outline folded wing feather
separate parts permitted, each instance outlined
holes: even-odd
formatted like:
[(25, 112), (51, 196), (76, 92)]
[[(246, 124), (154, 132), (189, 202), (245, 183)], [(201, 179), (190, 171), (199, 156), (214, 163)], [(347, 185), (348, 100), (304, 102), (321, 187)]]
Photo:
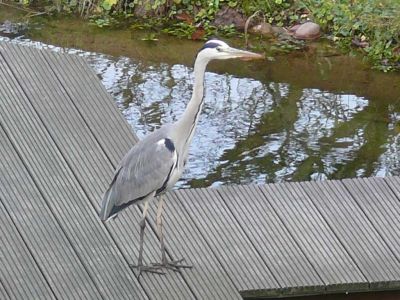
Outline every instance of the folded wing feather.
[(111, 217), (124, 208), (141, 200), (145, 197), (163, 188), (177, 162), (177, 153), (172, 141), (160, 132), (155, 132), (147, 136), (133, 147), (129, 151), (122, 160), (115, 172), (113, 181), (103, 197), (102, 208), (100, 214), (100, 219), (105, 220)]

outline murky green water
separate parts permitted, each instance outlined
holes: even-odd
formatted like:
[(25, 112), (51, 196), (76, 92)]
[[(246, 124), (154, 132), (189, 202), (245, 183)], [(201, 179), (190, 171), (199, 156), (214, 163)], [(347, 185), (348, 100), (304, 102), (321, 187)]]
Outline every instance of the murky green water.
[[(221, 63), (212, 63), (206, 76), (206, 96), (204, 109), (191, 149), (191, 153), (186, 172), (177, 186), (186, 187), (209, 186), (234, 183), (257, 183), (351, 177), (400, 175), (400, 74), (385, 74), (373, 71), (358, 58), (337, 55), (337, 51), (325, 44), (310, 44), (309, 51), (277, 57), (272, 61), (251, 63), (234, 61)], [(140, 137), (163, 124), (178, 119), (190, 97), (193, 81), (192, 70), (193, 60), (201, 43), (160, 36), (158, 42), (141, 41), (145, 33), (126, 30), (101, 30), (75, 20), (51, 22), (27, 32), (24, 37), (14, 38), (10, 42), (74, 53), (85, 56), (117, 103), (126, 118)], [(236, 46), (240, 46), (240, 41), (231, 41)]]

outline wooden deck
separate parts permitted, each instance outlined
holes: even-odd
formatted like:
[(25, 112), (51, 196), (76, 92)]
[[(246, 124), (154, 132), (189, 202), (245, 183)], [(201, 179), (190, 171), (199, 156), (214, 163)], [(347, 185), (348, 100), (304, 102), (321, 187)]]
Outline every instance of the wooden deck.
[[(218, 189), (199, 189), (179, 190), (168, 194), (165, 215), (165, 225), (168, 254), (170, 258), (186, 257), (186, 262), (195, 266), (180, 273), (168, 272), (165, 276), (145, 274), (138, 280), (127, 264), (136, 262), (138, 251), (140, 207), (130, 207), (115, 220), (104, 226), (97, 216), (100, 200), (120, 159), (137, 139), (94, 73), (81, 58), (0, 42), (0, 221), (1, 243), (0, 299), (239, 299), (256, 296), (284, 296), (354, 291), (400, 289), (400, 177), (357, 179), (333, 181), (275, 184), (260, 186), (229, 186)], [(154, 202), (145, 239), (145, 262), (160, 261), (160, 253), (154, 225), (155, 207)]]

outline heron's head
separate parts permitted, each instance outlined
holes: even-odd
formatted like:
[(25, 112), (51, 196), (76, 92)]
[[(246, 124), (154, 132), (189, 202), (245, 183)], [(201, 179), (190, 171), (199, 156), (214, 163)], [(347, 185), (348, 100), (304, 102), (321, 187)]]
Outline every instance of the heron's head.
[(213, 60), (221, 60), (238, 58), (244, 60), (260, 59), (264, 58), (264, 55), (259, 54), (248, 51), (237, 49), (230, 46), (224, 42), (216, 39), (213, 39), (206, 42), (203, 47), (199, 51), (197, 57), (202, 58), (208, 61)]

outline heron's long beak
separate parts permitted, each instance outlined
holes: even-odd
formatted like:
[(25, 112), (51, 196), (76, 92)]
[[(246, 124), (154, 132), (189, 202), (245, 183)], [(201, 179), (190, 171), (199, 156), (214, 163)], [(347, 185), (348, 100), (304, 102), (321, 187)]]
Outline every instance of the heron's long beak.
[(225, 49), (224, 50), (233, 58), (239, 58), (239, 59), (247, 61), (248, 60), (260, 59), (264, 59), (266, 57), (262, 54), (255, 53), (248, 51), (242, 50), (230, 47), (231, 48)]

